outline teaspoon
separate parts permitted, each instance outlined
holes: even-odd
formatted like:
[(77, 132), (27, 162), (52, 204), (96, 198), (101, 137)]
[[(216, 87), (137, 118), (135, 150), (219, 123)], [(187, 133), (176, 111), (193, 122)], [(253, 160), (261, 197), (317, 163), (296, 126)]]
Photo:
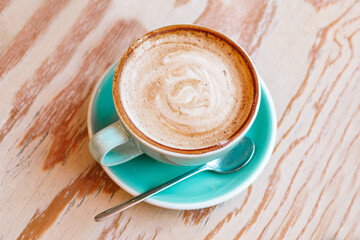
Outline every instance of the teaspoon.
[(245, 166), (249, 162), (253, 155), (255, 150), (255, 145), (251, 139), (247, 137), (244, 137), (237, 146), (234, 147), (228, 154), (223, 157), (214, 160), (208, 163), (183, 174), (150, 190), (143, 193), (124, 203), (111, 208), (99, 214), (94, 218), (96, 222), (102, 221), (131, 207), (166, 189), (200, 172), (208, 170), (213, 171), (219, 173), (230, 173), (238, 170)]

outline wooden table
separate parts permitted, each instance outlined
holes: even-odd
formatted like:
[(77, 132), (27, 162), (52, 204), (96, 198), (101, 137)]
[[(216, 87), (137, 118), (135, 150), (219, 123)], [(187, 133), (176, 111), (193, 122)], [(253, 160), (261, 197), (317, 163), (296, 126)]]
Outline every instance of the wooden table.
[[(174, 1), (116, 0), (0, 0), (0, 146), (2, 158), (0, 168), (0, 239), (261, 239), (360, 239), (360, 70), (360, 1), (347, 0), (257, 1), (180, 0)], [(143, 203), (110, 220), (98, 223), (93, 220), (94, 215), (100, 211), (131, 198), (129, 194), (113, 183), (89, 153), (86, 120), (90, 94), (100, 77), (110, 65), (117, 61), (130, 42), (151, 29), (175, 23), (195, 23), (211, 27), (230, 35), (248, 51), (272, 93), (278, 117), (278, 135), (274, 152), (265, 170), (249, 188), (234, 198), (217, 206), (199, 210), (181, 211), (164, 209)]]

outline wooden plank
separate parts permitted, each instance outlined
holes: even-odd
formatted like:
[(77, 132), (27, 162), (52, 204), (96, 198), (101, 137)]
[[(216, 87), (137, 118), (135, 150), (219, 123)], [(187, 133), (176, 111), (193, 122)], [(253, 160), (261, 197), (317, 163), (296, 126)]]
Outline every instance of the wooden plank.
[[(164, 1), (66, 0), (36, 1), (25, 15), (21, 0), (8, 0), (0, 2), (0, 99), (2, 103), (0, 110), (0, 149), (4, 156), (0, 164), (0, 211), (2, 215), (0, 222), (0, 239), (277, 239), (360, 239), (360, 234), (360, 136), (360, 83), (360, 2), (355, 0), (339, 1), (334, 0), (278, 1), (213, 0), (209, 1)], [(96, 83), (109, 66), (118, 60), (131, 41), (152, 29), (174, 23), (194, 23), (215, 28), (236, 40), (249, 52), (273, 97), (278, 117), (278, 134), (275, 148), (269, 164), (257, 180), (244, 192), (220, 205), (198, 210), (181, 211), (164, 209), (143, 203), (107, 221), (95, 223), (92, 218), (100, 211), (131, 198), (129, 194), (117, 186), (95, 162), (89, 153), (86, 118), (90, 95)], [(10, 24), (17, 15), (13, 30), (3, 24)]]

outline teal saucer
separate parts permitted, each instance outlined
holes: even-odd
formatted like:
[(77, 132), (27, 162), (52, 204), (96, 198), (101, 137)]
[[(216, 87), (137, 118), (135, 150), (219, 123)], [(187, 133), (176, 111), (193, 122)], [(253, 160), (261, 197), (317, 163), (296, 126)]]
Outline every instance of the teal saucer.
[[(228, 174), (222, 174), (210, 172), (203, 172), (192, 177), (160, 193), (147, 200), (148, 203), (165, 208), (176, 209), (195, 209), (207, 207), (221, 203), (235, 196), (248, 187), (259, 175), (265, 167), (269, 160), (274, 147), (276, 135), (276, 116), (274, 106), (269, 92), (264, 82), (260, 78), (261, 90), (261, 101), (258, 114), (253, 125), (246, 135), (254, 141), (256, 147), (255, 154), (249, 163), (243, 168), (236, 172)], [(185, 167), (166, 164), (157, 161), (144, 154), (124, 164), (111, 167), (103, 167), (107, 174), (122, 188), (133, 195), (137, 195), (161, 184), (181, 174), (194, 168), (195, 167)], [(112, 83), (115, 66), (109, 69), (97, 86), (94, 91), (89, 105), (88, 118), (88, 131), (90, 137), (103, 128), (118, 120), (112, 97)]]

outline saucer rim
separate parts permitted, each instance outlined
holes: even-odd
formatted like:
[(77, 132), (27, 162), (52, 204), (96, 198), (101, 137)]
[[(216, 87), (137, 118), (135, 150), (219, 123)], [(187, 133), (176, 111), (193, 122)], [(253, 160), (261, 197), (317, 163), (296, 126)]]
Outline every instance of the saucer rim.
[[(231, 191), (227, 193), (211, 199), (195, 203), (175, 203), (169, 202), (153, 199), (148, 199), (144, 201), (148, 203), (160, 207), (169, 209), (182, 210), (187, 210), (204, 208), (216, 205), (224, 202), (232, 198), (240, 193), (250, 186), (260, 174), (263, 170), (269, 161), (273, 150), (275, 145), (276, 135), (277, 131), (277, 127), (276, 114), (274, 105), (273, 100), (267, 86), (263, 80), (263, 79), (259, 74), (260, 89), (265, 92), (261, 92), (261, 96), (260, 101), (262, 97), (268, 96), (268, 102), (270, 110), (270, 117), (274, 120), (271, 127), (271, 131), (272, 135), (270, 139), (269, 147), (265, 150), (266, 152), (261, 163), (251, 176), (245, 181), (237, 187)], [(102, 76), (94, 88), (94, 89), (90, 98), (87, 114), (87, 127), (89, 138), (93, 137), (92, 127), (92, 123), (91, 119), (95, 96), (100, 90), (99, 88), (105, 77), (109, 72), (112, 68), (116, 69), (116, 64), (109, 67)], [(108, 167), (100, 165), (107, 174), (117, 185), (130, 194), (134, 196), (141, 194), (133, 189), (116, 177)], [(261, 105), (259, 109), (260, 111)]]

